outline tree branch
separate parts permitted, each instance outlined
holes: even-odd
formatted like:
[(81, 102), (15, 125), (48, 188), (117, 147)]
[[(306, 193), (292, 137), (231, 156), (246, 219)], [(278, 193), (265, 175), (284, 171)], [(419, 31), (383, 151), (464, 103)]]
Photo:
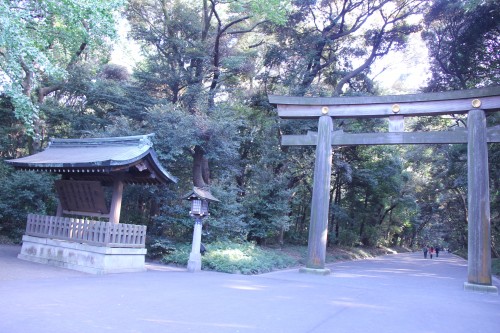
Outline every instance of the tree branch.
[(395, 208), (399, 205), (399, 202), (394, 202), (390, 207), (386, 209), (380, 219), (378, 224), (381, 225), (383, 222), (388, 213), (389, 213)]
[(33, 72), (31, 70), (27, 65), (20, 55), (20, 63), (21, 67), (25, 73), (25, 76), (21, 84), (23, 88), (23, 94), (29, 97), (31, 93), (33, 76)]
[(254, 25), (254, 26), (250, 28), (245, 30), (241, 30), (233, 31), (226, 33), (231, 35), (234, 34), (242, 34), (246, 33), (251, 32), (258, 26), (265, 23), (269, 22), (268, 20), (264, 20), (264, 21), (259, 22)]
[(42, 87), (38, 89), (38, 102), (41, 103), (42, 103), (45, 97), (51, 93), (61, 89), (62, 88), (62, 84), (57, 84), (55, 85), (54, 85), (46, 87)]

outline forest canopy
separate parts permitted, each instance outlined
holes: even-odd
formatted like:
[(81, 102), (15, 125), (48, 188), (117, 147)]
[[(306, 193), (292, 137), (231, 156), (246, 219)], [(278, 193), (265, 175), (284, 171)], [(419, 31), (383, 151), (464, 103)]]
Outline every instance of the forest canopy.
[[(282, 0), (127, 0), (0, 0), (0, 157), (4, 160), (35, 153), (47, 147), (49, 138), (109, 137), (155, 133), (154, 142), (161, 163), (180, 180), (178, 184), (161, 187), (126, 187), (120, 222), (147, 225), (149, 241), (189, 242), (193, 225), (181, 196), (194, 186), (208, 187), (221, 202), (211, 207), (211, 215), (204, 223), (204, 241), (253, 241), (259, 244), (303, 244), (307, 243), (314, 162), (314, 147), (287, 147), (279, 145), (282, 134), (304, 134), (318, 125), (313, 121), (282, 121), (266, 96), (270, 94), (301, 96), (366, 96), (469, 89), (500, 84), (500, 0), (451, 0), (330, 0), (326, 1)], [(333, 160), (328, 245), (406, 246), (413, 247), (431, 243), (459, 250), (467, 247), (467, 146), (444, 145), (334, 147)], [(52, 175), (17, 172), (0, 163), (0, 234), (17, 240), (23, 232), (27, 213), (54, 214), (57, 205)], [(492, 242), (494, 255), (500, 256), (500, 146), (489, 144)], [(406, 73), (397, 73), (389, 89), (376, 80), (395, 54), (404, 53), (409, 67), (423, 68), (420, 76), (429, 78), (421, 86), (405, 81)], [(466, 115), (446, 117), (416, 117), (404, 122), (407, 131), (447, 130), (466, 127)], [(386, 131), (387, 123), (382, 119), (362, 120), (346, 119), (335, 124), (335, 129), (357, 133)], [(123, 56), (139, 60), (130, 68), (112, 60), (113, 49), (125, 44), (121, 52), (129, 52), (135, 44), (140, 56), (128, 53)], [(425, 43), (428, 55), (426, 59), (410, 56), (416, 39)], [(126, 39), (117, 32), (118, 22), (130, 26)], [(500, 124), (498, 112), (487, 117), (489, 127)]]

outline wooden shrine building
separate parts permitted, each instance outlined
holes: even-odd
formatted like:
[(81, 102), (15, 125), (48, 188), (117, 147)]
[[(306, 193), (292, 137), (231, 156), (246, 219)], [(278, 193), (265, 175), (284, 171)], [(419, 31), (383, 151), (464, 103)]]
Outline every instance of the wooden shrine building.
[[(496, 293), (498, 288), (492, 285), (491, 258), (490, 202), (489, 195), (488, 143), (500, 143), (500, 126), (486, 127), (486, 114), (500, 111), (500, 86), (486, 88), (447, 92), (392, 96), (336, 97), (309, 97), (269, 96), (270, 103), (277, 106), (279, 117), (286, 119), (318, 119), (318, 132), (305, 135), (283, 135), (281, 145), (316, 145), (316, 153), (308, 244), (308, 255), (306, 267), (300, 271), (317, 274), (329, 274), (329, 270), (325, 268), (325, 263), (332, 157), (332, 146), (403, 144), (467, 144), (468, 150), (468, 278), (464, 285), (465, 290)], [(404, 126), (404, 118), (418, 116), (438, 116), (452, 114), (467, 114), (467, 126), (454, 131), (406, 132)], [(388, 118), (388, 131), (376, 133), (346, 133), (341, 130), (333, 131), (333, 122), (343, 118)]]
[(21, 252), (18, 257), (25, 260), (54, 265), (97, 274), (106, 273), (140, 271), (144, 270), (146, 226), (119, 223), (124, 184), (143, 184), (160, 185), (178, 181), (161, 166), (153, 147), (150, 135), (103, 138), (71, 139), (52, 139), (45, 150), (34, 155), (6, 161), (18, 170), (28, 170), (60, 174), (61, 178), (54, 183), (60, 202), (55, 216), (29, 214)]

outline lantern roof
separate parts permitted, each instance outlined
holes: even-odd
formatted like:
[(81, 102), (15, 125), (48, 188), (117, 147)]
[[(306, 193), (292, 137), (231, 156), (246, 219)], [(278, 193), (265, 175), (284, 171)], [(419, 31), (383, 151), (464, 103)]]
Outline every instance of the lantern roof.
[(177, 182), (177, 179), (161, 166), (156, 153), (153, 149), (153, 144), (151, 140), (153, 134), (135, 136), (98, 138), (72, 139), (51, 139), (48, 147), (41, 152), (29, 156), (5, 161), (18, 170), (30, 170), (56, 173), (65, 175), (69, 178), (76, 180), (90, 180), (111, 181), (114, 176), (120, 176), (125, 183), (150, 184), (164, 184), (170, 182)]
[(193, 187), (192, 191), (186, 194), (183, 198), (188, 200), (192, 200), (201, 199), (206, 200), (210, 202), (219, 202), (221, 201), (214, 197), (208, 189), (206, 189), (198, 187)]

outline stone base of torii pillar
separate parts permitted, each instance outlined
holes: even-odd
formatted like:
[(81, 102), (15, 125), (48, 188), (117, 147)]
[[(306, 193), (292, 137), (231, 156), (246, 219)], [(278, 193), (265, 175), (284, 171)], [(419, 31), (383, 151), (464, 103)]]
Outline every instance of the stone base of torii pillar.
[(496, 294), (498, 294), (498, 289), (496, 286), (490, 285), (482, 285), (474, 283), (465, 282), (464, 285), (464, 290), (467, 291), (483, 293)]
[(322, 268), (314, 269), (316, 268), (312, 268), (302, 267), (304, 268), (300, 268), (299, 271), (300, 273), (304, 273), (318, 275), (329, 275), (331, 272), (331, 270), (326, 268), (320, 269)]

